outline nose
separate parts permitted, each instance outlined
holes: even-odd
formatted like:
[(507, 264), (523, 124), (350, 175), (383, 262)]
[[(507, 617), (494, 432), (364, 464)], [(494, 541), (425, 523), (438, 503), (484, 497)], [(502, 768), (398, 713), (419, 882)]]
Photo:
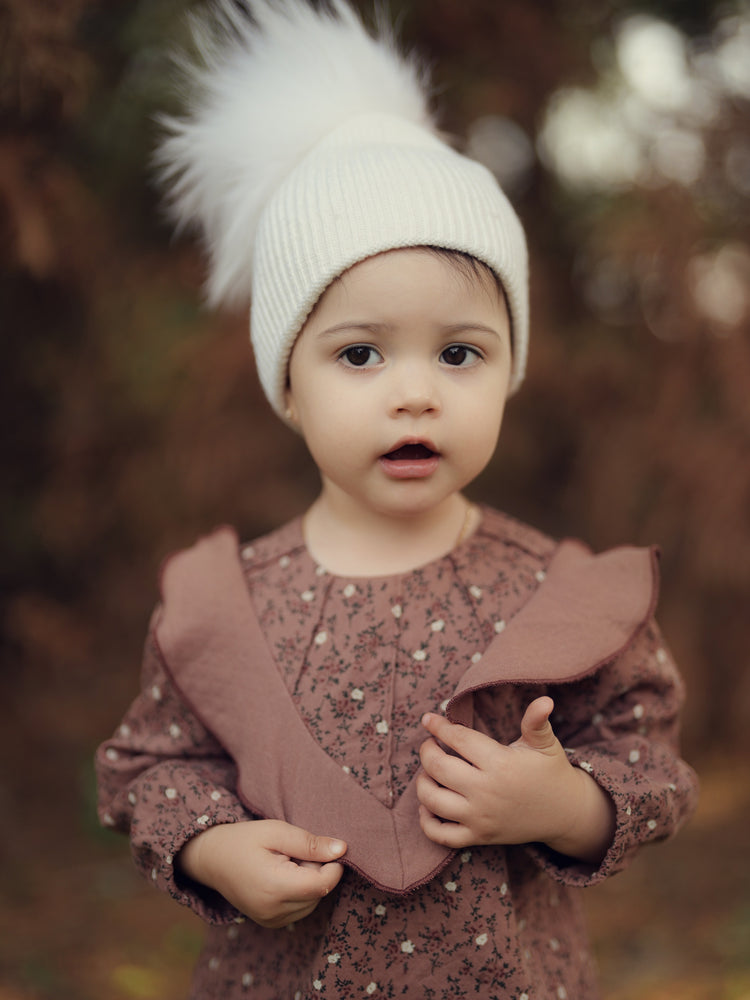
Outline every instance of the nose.
[(429, 365), (421, 364), (405, 364), (394, 371), (391, 392), (391, 414), (395, 416), (405, 414), (416, 416), (427, 414), (437, 414), (440, 410), (440, 402), (438, 388), (435, 382), (434, 374), (430, 370)]

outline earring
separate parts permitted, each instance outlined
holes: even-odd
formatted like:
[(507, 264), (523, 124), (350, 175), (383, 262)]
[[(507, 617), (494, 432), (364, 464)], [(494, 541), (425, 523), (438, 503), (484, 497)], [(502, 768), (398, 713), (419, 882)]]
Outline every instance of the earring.
[(285, 411), (285, 416), (288, 421), (293, 422), (293, 413), (291, 407), (287, 407)]

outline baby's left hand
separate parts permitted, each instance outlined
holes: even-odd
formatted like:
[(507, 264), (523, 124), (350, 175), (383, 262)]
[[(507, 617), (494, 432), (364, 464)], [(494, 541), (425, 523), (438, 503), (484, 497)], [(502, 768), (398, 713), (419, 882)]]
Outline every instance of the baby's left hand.
[[(614, 834), (614, 807), (607, 793), (585, 772), (571, 765), (548, 720), (555, 704), (546, 696), (535, 699), (527, 708), (521, 723), (521, 737), (508, 747), (483, 734), (433, 714), (424, 715), (422, 724), (432, 736), (421, 745), (420, 754), (423, 770), (417, 777), (417, 793), (420, 803), (420, 823), (425, 834), (436, 843), (453, 848), (487, 844), (514, 844), (542, 842), (558, 852), (594, 863), (600, 862)], [(460, 754), (460, 758), (445, 752), (437, 741)]]

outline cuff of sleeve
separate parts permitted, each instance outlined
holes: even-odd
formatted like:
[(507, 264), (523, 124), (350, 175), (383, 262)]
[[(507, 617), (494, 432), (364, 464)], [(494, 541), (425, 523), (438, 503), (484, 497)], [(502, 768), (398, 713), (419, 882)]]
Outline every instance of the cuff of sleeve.
[(181, 814), (179, 819), (173, 815), (167, 824), (172, 833), (155, 847), (153, 838), (149, 838), (150, 843), (139, 843), (136, 829), (132, 830), (133, 855), (137, 866), (154, 886), (167, 893), (179, 903), (188, 907), (207, 923), (221, 925), (244, 921), (244, 916), (218, 893), (184, 875), (179, 869), (177, 862), (179, 853), (188, 841), (211, 827), (245, 820), (249, 818), (227, 792), (227, 799), (232, 798), (232, 804), (211, 803), (205, 811), (198, 816), (186, 815), (181, 803), (175, 802), (175, 811)]
[(584, 755), (576, 751), (566, 750), (570, 763), (586, 771), (609, 795), (615, 807), (616, 820), (614, 837), (601, 862), (597, 866), (562, 855), (541, 844), (531, 844), (527, 850), (538, 866), (558, 882), (573, 887), (587, 887), (598, 883), (626, 868), (640, 845), (648, 840), (659, 839), (654, 820), (644, 821), (644, 829), (639, 831), (636, 804), (638, 797), (630, 787), (633, 777), (621, 763), (606, 752), (591, 752)]

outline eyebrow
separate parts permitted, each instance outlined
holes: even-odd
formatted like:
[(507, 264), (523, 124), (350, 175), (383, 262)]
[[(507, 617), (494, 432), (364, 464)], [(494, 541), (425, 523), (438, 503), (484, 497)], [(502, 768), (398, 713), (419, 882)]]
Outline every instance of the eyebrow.
[[(360, 331), (372, 334), (392, 331), (394, 328), (392, 324), (353, 321), (345, 322), (339, 324), (318, 332), (318, 336), (322, 339), (332, 337), (347, 331)], [(485, 324), (469, 321), (444, 325), (440, 332), (456, 336), (466, 332), (483, 332), (502, 340), (501, 331)]]

